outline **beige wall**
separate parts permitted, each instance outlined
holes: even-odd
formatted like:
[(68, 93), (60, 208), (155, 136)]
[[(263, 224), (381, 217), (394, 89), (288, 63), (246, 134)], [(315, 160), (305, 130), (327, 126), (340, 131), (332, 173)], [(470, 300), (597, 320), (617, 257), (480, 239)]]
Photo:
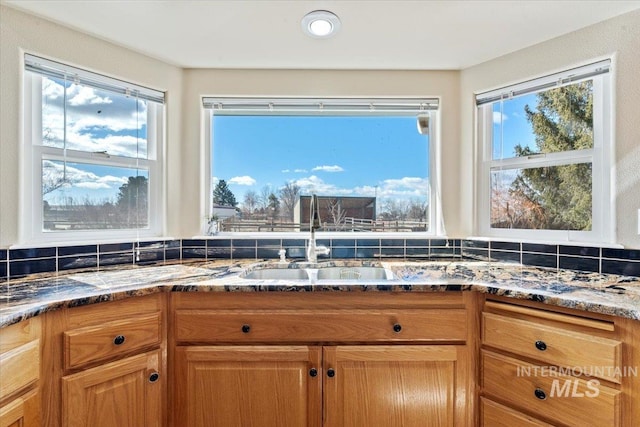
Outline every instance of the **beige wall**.
[[(458, 163), (459, 129), (457, 117), (459, 109), (459, 71), (348, 71), (300, 70), (211, 70), (191, 69), (185, 71), (185, 83), (183, 113), (183, 188), (195, 189), (183, 195), (182, 235), (190, 235), (198, 232), (198, 225), (204, 210), (200, 204), (200, 173), (198, 167), (200, 143), (200, 97), (204, 95), (269, 96), (350, 96), (359, 97), (410, 96), (441, 97), (441, 122), (440, 126), (442, 146), (441, 162), (446, 166), (441, 168), (443, 185), (442, 198), (446, 232), (450, 235), (457, 235), (459, 205), (457, 171), (445, 165), (454, 165)], [(196, 203), (201, 209), (195, 210)]]
[[(0, 110), (0, 248), (18, 243), (19, 203), (20, 193), (21, 120), (22, 56), (25, 51), (130, 81), (145, 86), (168, 92), (168, 111), (180, 111), (182, 78), (181, 69), (150, 58), (101, 40), (66, 28), (4, 6), (0, 6)], [(169, 115), (167, 126), (169, 192), (178, 195), (180, 151), (177, 145), (180, 140), (180, 115)], [(172, 215), (169, 220), (169, 230), (174, 229), (178, 216)], [(175, 204), (179, 204), (179, 200), (174, 199)]]
[(629, 247), (640, 248), (637, 211), (640, 207), (640, 10), (618, 17), (464, 70), (461, 74), (460, 106), (461, 155), (459, 168), (461, 176), (460, 230), (464, 236), (474, 234), (473, 215), (463, 215), (462, 212), (472, 212), (474, 207), (473, 189), (474, 177), (474, 92), (480, 92), (586, 63), (605, 57), (613, 57), (614, 104), (614, 125), (615, 168), (611, 171), (614, 189), (611, 201), (605, 202), (615, 211), (616, 227), (614, 242)]

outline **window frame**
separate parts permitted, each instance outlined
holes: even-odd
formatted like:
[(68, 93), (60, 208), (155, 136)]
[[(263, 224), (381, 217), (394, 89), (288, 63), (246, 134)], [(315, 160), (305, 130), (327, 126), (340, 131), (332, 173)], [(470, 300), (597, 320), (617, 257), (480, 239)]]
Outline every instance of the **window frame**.
[[(540, 77), (490, 92), (476, 93), (475, 121), (476, 125), (476, 143), (478, 160), (476, 194), (476, 229), (480, 236), (494, 238), (536, 241), (599, 243), (612, 243), (615, 227), (614, 204), (612, 200), (611, 173), (613, 169), (612, 100), (612, 66), (609, 59), (599, 62)], [(492, 106), (498, 101), (496, 94), (506, 99), (518, 92), (517, 96), (535, 93), (588, 80), (593, 81), (593, 148), (499, 159), (493, 159), (493, 117)], [(591, 231), (573, 230), (523, 229), (491, 228), (491, 171), (570, 165), (577, 163), (592, 163), (592, 227)], [(479, 97), (491, 98), (494, 100), (479, 104)], [(583, 70), (583, 77), (575, 77)], [(597, 67), (607, 67), (604, 72)]]
[[(213, 141), (212, 128), (213, 116), (217, 107), (216, 100), (227, 100), (238, 103), (247, 111), (247, 115), (258, 114), (262, 111), (278, 110), (272, 106), (280, 100), (287, 105), (282, 110), (274, 111), (274, 115), (299, 114), (300, 111), (288, 110), (287, 107), (295, 104), (319, 106), (318, 115), (320, 115), (324, 102), (335, 102), (338, 106), (329, 114), (334, 115), (403, 115), (401, 105), (406, 102), (412, 104), (423, 102), (431, 107), (424, 110), (421, 114), (429, 114), (429, 194), (429, 230), (421, 232), (361, 232), (355, 233), (347, 231), (321, 231), (315, 233), (322, 238), (395, 238), (446, 237), (442, 217), (440, 203), (440, 99), (435, 97), (422, 98), (359, 98), (355, 97), (335, 98), (307, 97), (302, 98), (280, 97), (256, 98), (238, 97), (221, 97), (203, 96), (201, 106), (201, 148), (200, 152), (201, 181), (202, 194), (200, 203), (201, 235), (208, 238), (206, 219), (212, 214), (212, 194), (213, 190), (211, 156)], [(215, 236), (226, 237), (252, 237), (266, 239), (289, 238), (293, 239), (306, 238), (308, 233), (303, 231), (287, 232), (218, 232)], [(383, 104), (387, 102), (395, 107), (387, 110), (374, 112), (374, 106), (376, 102)]]
[[(161, 236), (164, 230), (165, 205), (163, 168), (164, 164), (164, 132), (165, 112), (164, 103), (147, 102), (147, 158), (128, 157), (46, 146), (42, 144), (42, 78), (47, 75), (26, 70), (25, 61), (22, 68), (23, 78), (23, 129), (21, 189), (19, 232), (21, 245), (96, 241), (105, 242), (157, 237)], [(148, 174), (148, 224), (146, 228), (67, 230), (45, 231), (43, 227), (42, 160), (66, 161), (68, 163), (79, 163), (103, 166), (145, 170)], [(95, 77), (97, 81), (103, 79), (110, 82), (121, 82), (124, 91), (126, 82), (59, 63), (63, 67), (80, 71), (86, 76)], [(46, 63), (58, 64), (55, 62), (42, 59)], [(135, 88), (140, 86), (130, 85)]]

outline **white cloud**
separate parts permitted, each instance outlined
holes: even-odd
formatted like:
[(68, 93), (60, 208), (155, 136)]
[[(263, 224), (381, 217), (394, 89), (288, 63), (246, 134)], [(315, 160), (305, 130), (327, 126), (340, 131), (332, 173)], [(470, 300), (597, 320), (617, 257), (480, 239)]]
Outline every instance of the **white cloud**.
[(307, 177), (292, 181), (300, 187), (303, 194), (314, 193), (322, 195), (351, 196), (362, 196), (384, 198), (400, 198), (404, 199), (425, 198), (429, 195), (429, 182), (427, 178), (413, 177), (405, 177), (394, 179), (383, 180), (376, 186), (368, 185), (349, 188), (342, 188), (330, 183), (326, 182), (315, 174)]
[(346, 189), (340, 188), (332, 184), (327, 183), (323, 180), (315, 175), (311, 175), (311, 176), (292, 181), (301, 188), (302, 193), (314, 193), (326, 195), (354, 195), (352, 189)]
[[(135, 135), (146, 125), (147, 103), (116, 94), (112, 95), (93, 88), (73, 84), (67, 88), (66, 139), (68, 148), (85, 151), (105, 151), (113, 155), (135, 157), (138, 153), (144, 158), (147, 148), (146, 134)], [(62, 98), (64, 91), (63, 86), (55, 81), (44, 78), (43, 83), (43, 132), (46, 144), (58, 147), (63, 147), (64, 135), (63, 123), (65, 119)]]
[(493, 123), (496, 124), (500, 124), (508, 119), (508, 116), (505, 114), (500, 112), (494, 111), (493, 114)]
[(333, 166), (326, 165), (322, 165), (324, 166), (317, 166), (312, 169), (312, 171), (336, 172), (341, 172), (345, 170), (341, 167), (337, 165), (331, 165)]
[(112, 188), (108, 185), (104, 183), (98, 182), (81, 182), (73, 185), (74, 186), (80, 188), (84, 188), (93, 190), (104, 189), (108, 189)]
[(292, 173), (290, 172), (297, 173), (305, 173), (309, 172), (305, 169), (297, 168), (292, 170), (290, 169), (286, 169), (280, 171), (283, 173)]
[(104, 189), (115, 190), (128, 181), (128, 177), (124, 176), (120, 177), (111, 175), (100, 176), (92, 172), (71, 166), (67, 164), (66, 169), (63, 162), (44, 160), (43, 165), (42, 178), (44, 183), (53, 183), (65, 176), (67, 181), (66, 188), (82, 188), (90, 190), (97, 190)]
[(283, 173), (287, 173), (292, 172), (288, 169), (284, 169), (280, 171)]
[(113, 101), (108, 97), (102, 97), (96, 94), (95, 90), (90, 87), (75, 84), (70, 86), (67, 92), (68, 101), (71, 106), (78, 106), (90, 104), (96, 105), (97, 104), (111, 104)]
[(229, 184), (243, 185), (247, 186), (251, 186), (256, 184), (256, 180), (253, 178), (249, 176), (237, 176), (239, 177), (234, 177), (229, 180)]

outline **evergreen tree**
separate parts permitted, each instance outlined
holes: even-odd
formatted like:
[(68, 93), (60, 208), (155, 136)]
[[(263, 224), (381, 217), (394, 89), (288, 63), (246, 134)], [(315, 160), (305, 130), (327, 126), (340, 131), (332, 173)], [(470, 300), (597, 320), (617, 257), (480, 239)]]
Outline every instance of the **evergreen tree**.
[(225, 180), (220, 180), (217, 184), (213, 191), (213, 204), (221, 206), (228, 206), (237, 207), (237, 202), (235, 196), (229, 188)]
[(127, 226), (137, 227), (146, 226), (148, 222), (148, 179), (144, 176), (129, 176), (127, 182), (120, 187), (117, 197), (117, 205), (120, 215)]
[[(522, 224), (513, 224), (517, 229), (527, 223), (526, 228), (568, 230), (591, 230), (592, 194), (592, 168), (590, 162), (560, 166), (523, 169), (510, 188), (510, 196), (531, 209), (521, 217)], [(593, 148), (593, 108), (592, 81), (587, 81), (541, 92), (537, 96), (537, 110), (525, 105), (525, 113), (534, 133), (537, 151), (533, 152), (529, 147), (515, 146), (516, 156), (522, 156)]]
[(279, 214), (280, 202), (277, 196), (273, 193), (271, 193), (268, 197), (268, 206), (269, 216), (273, 219), (277, 218)]

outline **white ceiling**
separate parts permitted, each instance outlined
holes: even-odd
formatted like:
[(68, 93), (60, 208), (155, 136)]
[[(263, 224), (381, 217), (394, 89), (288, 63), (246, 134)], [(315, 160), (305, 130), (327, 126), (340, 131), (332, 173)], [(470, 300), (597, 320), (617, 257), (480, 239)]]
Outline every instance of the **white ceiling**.
[[(375, 1), (356, 0), (230, 1), (87, 0), (2, 0), (3, 4), (34, 14), (178, 66), (189, 68), (281, 68), (304, 69), (462, 69), (639, 8), (640, 1), (501, 0), (493, 1), (472, 0), (462, 1), (403, 0)], [(301, 19), (307, 13), (316, 9), (330, 10), (340, 17), (342, 24), (340, 32), (330, 39), (314, 39), (304, 35), (301, 29)]]

